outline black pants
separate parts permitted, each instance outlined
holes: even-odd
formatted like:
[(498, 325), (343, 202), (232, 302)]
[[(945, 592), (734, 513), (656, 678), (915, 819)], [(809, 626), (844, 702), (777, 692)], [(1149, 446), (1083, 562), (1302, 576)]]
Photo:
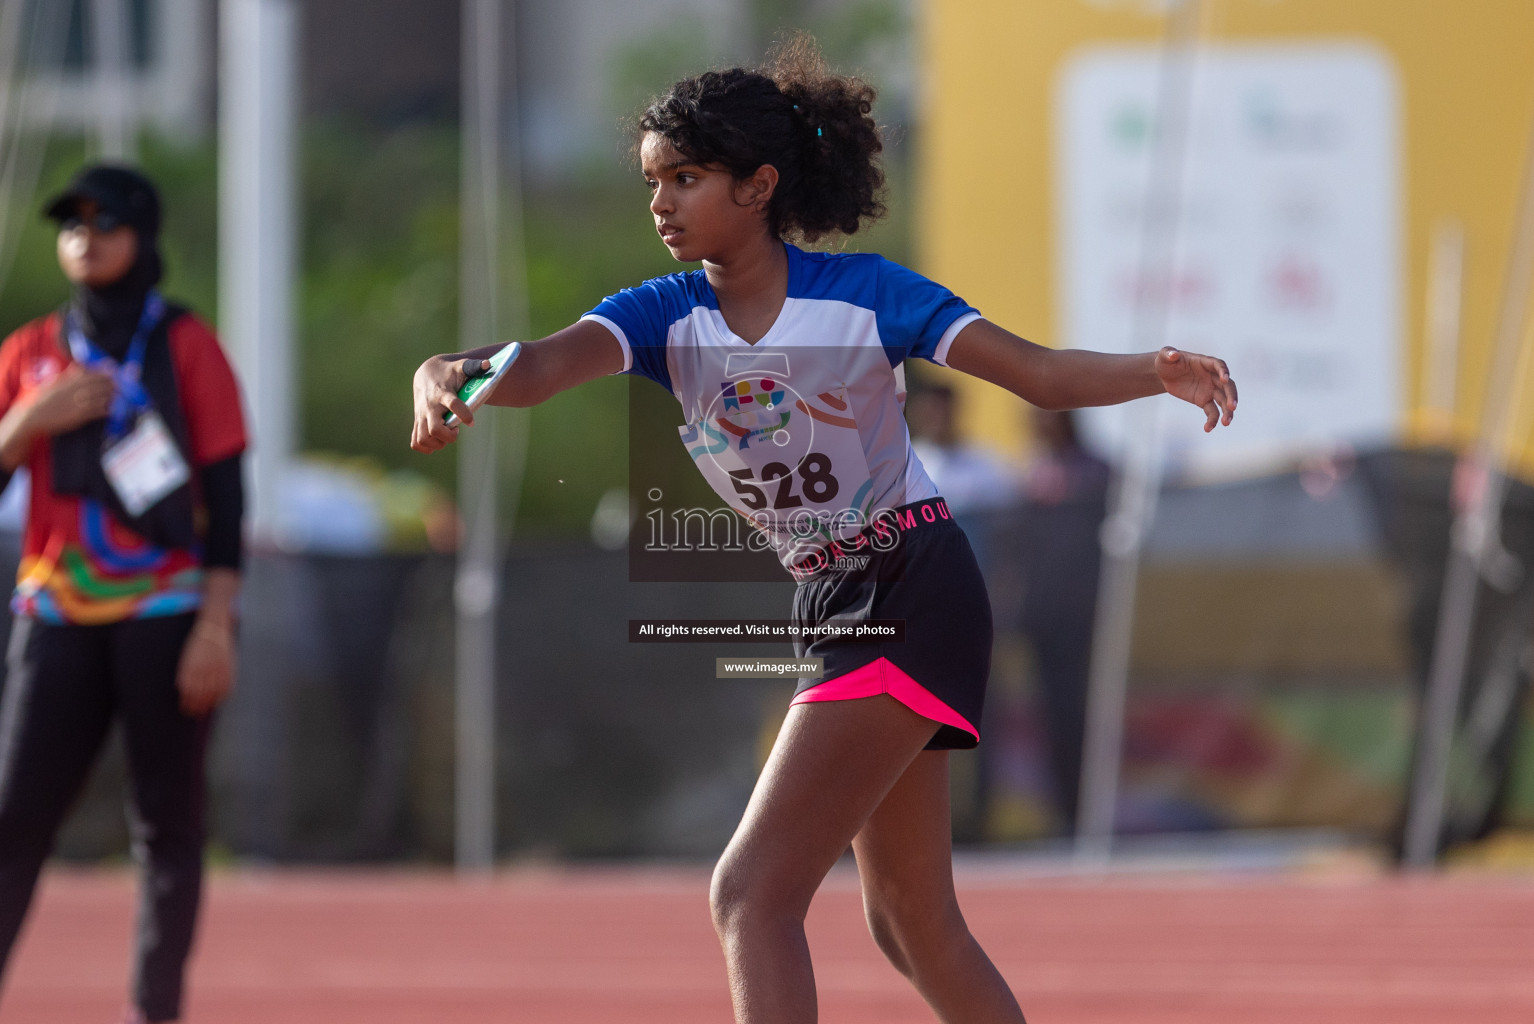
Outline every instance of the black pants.
[(145, 867), (135, 946), (134, 1002), (151, 1022), (180, 1017), (184, 966), (191, 947), (201, 889), (205, 829), (204, 766), (209, 720), (183, 714), (175, 681), (179, 658), (194, 618), (188, 614), (94, 626), (52, 625), (24, 619), (15, 623), (8, 654), (8, 674), (0, 702), (0, 972), (4, 968), (59, 827), (86, 780), (115, 715), (123, 724), (131, 787), (130, 822), (135, 858)]

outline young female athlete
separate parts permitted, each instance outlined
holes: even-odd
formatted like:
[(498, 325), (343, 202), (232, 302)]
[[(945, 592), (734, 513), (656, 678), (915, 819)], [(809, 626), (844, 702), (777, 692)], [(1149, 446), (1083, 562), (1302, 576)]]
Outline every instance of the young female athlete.
[[(1203, 409), (1206, 430), (1231, 422), (1238, 395), (1223, 361), (1170, 349), (1131, 357), (1039, 347), (996, 327), (946, 289), (876, 255), (807, 253), (784, 240), (851, 232), (881, 211), (880, 137), (870, 114), (874, 91), (864, 83), (829, 74), (810, 42), (789, 43), (764, 69), (711, 72), (681, 82), (640, 117), (638, 152), (657, 232), (676, 260), (704, 265), (611, 295), (573, 326), (529, 345), (489, 401), (527, 407), (602, 374), (639, 373), (667, 387), (683, 407), (682, 441), (720, 497), (762, 529), (799, 584), (792, 614), (810, 633), (796, 653), (825, 659), (823, 677), (803, 680), (744, 815), (714, 874), (710, 905), (727, 960), (736, 1020), (753, 1024), (814, 1021), (817, 1001), (803, 925), (812, 894), (850, 842), (857, 858), (869, 928), (882, 951), (946, 1022), (1020, 1022), (1024, 1018), (1006, 984), (967, 930), (952, 885), (947, 749), (975, 746), (991, 645), (990, 607), (970, 547), (911, 450), (900, 406), (902, 360), (916, 356), (986, 379), (1046, 409), (1102, 405), (1168, 392)], [(413, 448), (436, 451), (458, 436), (444, 415), (474, 420), (455, 392), (497, 347), (427, 359), (414, 376)], [(903, 620), (903, 641), (871, 644), (815, 635), (814, 628), (872, 620)]]

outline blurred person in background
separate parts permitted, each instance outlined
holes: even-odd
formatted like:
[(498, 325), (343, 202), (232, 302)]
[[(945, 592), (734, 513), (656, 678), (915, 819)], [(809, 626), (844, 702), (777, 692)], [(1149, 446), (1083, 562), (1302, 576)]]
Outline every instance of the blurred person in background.
[(123, 725), (131, 791), (130, 823), (134, 854), (144, 869), (128, 1023), (180, 1019), (184, 971), (200, 902), (205, 834), (205, 762), (211, 713), (231, 689), (235, 663), (234, 606), (239, 584), (243, 506), (241, 460), (246, 441), (236, 380), (216, 338), (202, 320), (160, 298), (160, 201), (152, 182), (126, 166), (96, 165), (84, 169), (44, 209), (58, 225), (57, 256), (73, 292), (65, 307), (22, 326), (0, 345), (0, 467), (6, 475), (26, 466), (32, 483), (0, 714), (0, 971), (9, 957), (39, 876), (66, 813), (82, 789), (114, 719)]
[[(1441, 857), (1491, 839), (1508, 824), (1520, 767), (1520, 733), (1524, 727), (1534, 659), (1534, 486), (1512, 476), (1494, 535), (1496, 542), (1478, 581), (1460, 698), (1453, 729), (1453, 754), (1435, 855)], [(1390, 856), (1399, 865), (1405, 862), (1406, 834), (1412, 806), (1423, 780), (1417, 775), (1419, 748), (1430, 725), (1425, 716), (1426, 694), (1431, 687), (1454, 520), (1475, 502), (1488, 481), (1485, 471), (1444, 451), (1425, 451), (1364, 460), (1387, 553), (1403, 575), (1408, 589), (1407, 629), (1411, 670), (1411, 746), (1402, 793), (1386, 837)]]
[[(1016, 468), (986, 446), (961, 438), (958, 427), (959, 396), (951, 386), (931, 380), (924, 375), (913, 377), (903, 406), (914, 454), (948, 504), (968, 538), (988, 587), (996, 620), (1002, 622), (1008, 609), (1016, 605), (1017, 576), (1012, 559), (998, 556), (997, 536), (1005, 543), (1021, 497), (1021, 477)], [(996, 769), (995, 744), (980, 744), (973, 753), (973, 775), (956, 776), (958, 791), (968, 790), (968, 798), (954, 803), (954, 838), (960, 842), (979, 842), (985, 838)], [(983, 713), (982, 730), (995, 718), (995, 701)]]
[(914, 382), (906, 397), (905, 413), (911, 436), (912, 447), (932, 480), (967, 531), (972, 531), (969, 516), (1015, 503), (1019, 496), (1019, 475), (1001, 458), (986, 446), (962, 440), (957, 429), (958, 397), (952, 388), (944, 384)]
[(1029, 413), (1038, 453), (1025, 472), (1022, 520), (1017, 535), (1022, 590), (1019, 630), (1033, 652), (1038, 699), (1045, 723), (1056, 818), (1063, 833), (1074, 833), (1079, 794), (1092, 638), (1101, 563), (1100, 532), (1106, 513), (1110, 466), (1081, 442), (1074, 412), (1030, 408)]

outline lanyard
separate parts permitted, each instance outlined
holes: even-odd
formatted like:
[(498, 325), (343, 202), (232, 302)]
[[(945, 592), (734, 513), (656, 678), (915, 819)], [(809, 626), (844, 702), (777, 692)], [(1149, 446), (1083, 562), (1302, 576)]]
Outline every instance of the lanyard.
[(72, 357), (86, 368), (107, 370), (114, 377), (115, 389), (107, 424), (107, 436), (115, 439), (126, 433), (130, 421), (140, 412), (152, 406), (152, 401), (141, 380), (144, 360), (149, 338), (165, 313), (165, 305), (158, 292), (150, 291), (146, 298), (139, 322), (128, 347), (125, 360), (120, 364), (100, 350), (80, 330), (72, 311), (66, 314), (67, 335)]

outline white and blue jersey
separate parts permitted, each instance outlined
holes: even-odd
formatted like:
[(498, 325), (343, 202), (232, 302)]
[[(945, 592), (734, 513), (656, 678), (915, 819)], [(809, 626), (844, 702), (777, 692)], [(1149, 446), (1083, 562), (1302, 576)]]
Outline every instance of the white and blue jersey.
[(943, 366), (953, 338), (981, 314), (943, 287), (878, 255), (808, 253), (788, 244), (788, 298), (770, 330), (754, 344), (745, 343), (725, 324), (715, 295), (702, 269), (656, 278), (605, 299), (583, 318), (604, 324), (618, 340), (624, 352), (624, 372), (642, 375), (664, 386), (678, 399), (685, 414), (680, 438), (705, 478), (724, 500), (765, 532), (783, 564), (788, 566), (868, 526), (876, 513), (936, 496), (936, 490), (912, 450), (903, 412), (903, 360), (918, 356)]

